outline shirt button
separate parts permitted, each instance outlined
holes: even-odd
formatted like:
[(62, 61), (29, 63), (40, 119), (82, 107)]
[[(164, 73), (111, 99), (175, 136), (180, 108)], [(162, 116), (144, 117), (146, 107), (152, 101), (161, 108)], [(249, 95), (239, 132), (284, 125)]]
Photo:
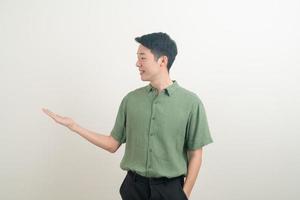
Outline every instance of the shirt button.
[(152, 120), (156, 119), (154, 118), (156, 117), (152, 117)]
[(152, 152), (152, 149), (149, 149), (150, 152)]
[(150, 136), (153, 136), (153, 133), (150, 133)]

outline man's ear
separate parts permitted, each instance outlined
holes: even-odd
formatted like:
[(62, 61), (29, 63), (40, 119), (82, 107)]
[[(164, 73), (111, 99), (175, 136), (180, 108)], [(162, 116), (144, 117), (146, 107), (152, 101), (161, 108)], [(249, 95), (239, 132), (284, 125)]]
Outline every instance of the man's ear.
[(161, 65), (166, 66), (167, 66), (168, 62), (168, 57), (166, 56), (161, 56), (160, 60), (161, 58)]

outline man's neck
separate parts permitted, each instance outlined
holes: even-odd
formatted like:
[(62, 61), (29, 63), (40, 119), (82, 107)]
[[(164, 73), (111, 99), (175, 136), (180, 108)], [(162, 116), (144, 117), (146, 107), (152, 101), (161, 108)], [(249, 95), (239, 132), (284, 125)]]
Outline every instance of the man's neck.
[(157, 93), (158, 94), (166, 88), (172, 84), (173, 84), (173, 82), (169, 76), (168, 79), (162, 80), (164, 79), (153, 81), (151, 81), (150, 83), (155, 89), (156, 87)]

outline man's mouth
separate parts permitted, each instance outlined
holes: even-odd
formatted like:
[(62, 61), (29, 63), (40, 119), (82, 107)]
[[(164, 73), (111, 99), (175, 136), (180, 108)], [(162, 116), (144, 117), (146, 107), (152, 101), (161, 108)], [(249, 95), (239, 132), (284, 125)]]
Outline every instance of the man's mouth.
[(140, 70), (140, 74), (143, 74), (145, 71), (144, 70)]

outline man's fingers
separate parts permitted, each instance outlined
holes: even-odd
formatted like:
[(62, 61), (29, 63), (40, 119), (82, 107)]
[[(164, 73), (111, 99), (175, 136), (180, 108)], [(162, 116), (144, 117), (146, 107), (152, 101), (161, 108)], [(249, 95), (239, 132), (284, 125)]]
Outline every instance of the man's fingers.
[(44, 109), (43, 107), (43, 110), (46, 114), (54, 119), (55, 119), (55, 117), (59, 116), (49, 110), (48, 109)]
[(42, 109), (44, 113), (49, 114), (50, 112), (50, 110), (44, 108)]
[(46, 109), (43, 109), (43, 110), (47, 115), (52, 116), (53, 116), (53, 114), (50, 110)]
[(42, 107), (42, 111), (47, 114), (47, 110), (49, 109), (43, 108)]

